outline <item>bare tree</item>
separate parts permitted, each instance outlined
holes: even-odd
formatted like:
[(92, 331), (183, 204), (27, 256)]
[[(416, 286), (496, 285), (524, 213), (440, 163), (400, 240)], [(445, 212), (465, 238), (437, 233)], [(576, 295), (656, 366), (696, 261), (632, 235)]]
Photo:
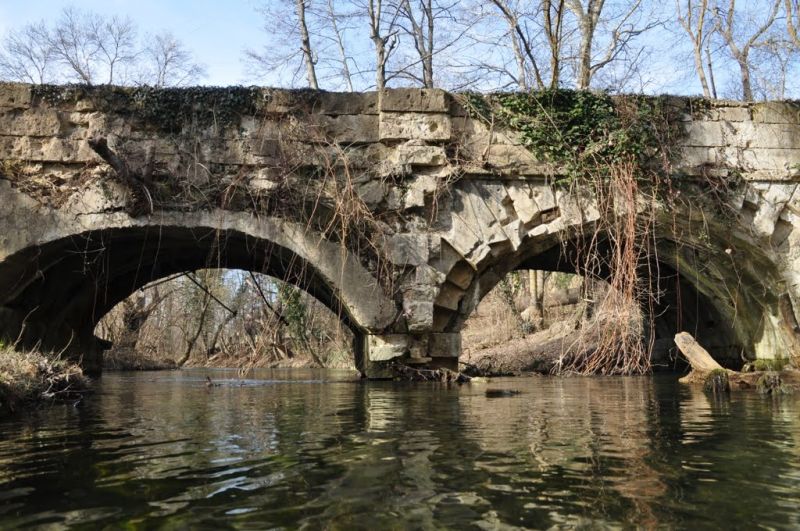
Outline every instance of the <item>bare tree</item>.
[(205, 75), (205, 71), (202, 65), (194, 62), (191, 54), (180, 41), (169, 32), (165, 31), (156, 35), (151, 36), (141, 55), (143, 71), (139, 81), (157, 87), (186, 85), (197, 81)]
[[(710, 32), (709, 23), (706, 17), (708, 13), (708, 0), (675, 0), (676, 5), (677, 19), (681, 27), (686, 33), (691, 41), (695, 68), (696, 73), (701, 84), (704, 96), (708, 98), (715, 97), (707, 80), (706, 71), (703, 61), (703, 49), (707, 46)], [(708, 65), (709, 71), (711, 67), (710, 61)]]
[(532, 72), (536, 89), (542, 89), (545, 85), (539, 67), (538, 60), (534, 53), (535, 45), (523, 21), (525, 15), (516, 9), (506, 0), (492, 0), (492, 4), (498, 9), (509, 28), (509, 35), (517, 67), (516, 81), (520, 90), (528, 90), (530, 86), (530, 72)]
[(554, 89), (559, 86), (561, 73), (562, 52), (564, 35), (565, 0), (541, 0), (541, 10), (543, 17), (543, 27), (550, 53), (550, 77), (549, 88)]
[(136, 29), (132, 21), (128, 18), (122, 18), (115, 16), (108, 18), (91, 14), (86, 16), (86, 36), (88, 41), (95, 49), (98, 62), (102, 62), (105, 66), (107, 83), (112, 84), (120, 81), (119, 74), (119, 69), (132, 66), (136, 60)]
[[(608, 3), (613, 9), (606, 9), (606, 0), (566, 0), (568, 9), (576, 16), (580, 37), (575, 66), (575, 87), (582, 90), (590, 88), (593, 79), (600, 70), (615, 62), (625, 58), (629, 65), (635, 65), (639, 58), (637, 51), (631, 56), (626, 56), (631, 50), (634, 39), (661, 24), (661, 21), (643, 17), (643, 0), (633, 0)], [(605, 30), (601, 50), (598, 55), (595, 48), (601, 36), (597, 33), (601, 29)]]
[(770, 100), (776, 100), (785, 99), (790, 89), (790, 81), (795, 78), (794, 73), (800, 57), (800, 49), (782, 33), (776, 32), (768, 35), (753, 46), (751, 66), (754, 95), (761, 99)]
[(787, 29), (790, 38), (796, 47), (800, 48), (800, 0), (784, 0), (784, 4)]
[(352, 76), (349, 65), (351, 59), (346, 50), (342, 28), (340, 22), (340, 18), (347, 17), (347, 15), (343, 15), (336, 11), (333, 0), (326, 0), (325, 13), (329, 21), (332, 32), (332, 38), (336, 45), (340, 64), (339, 73), (350, 92), (354, 91)]
[(50, 43), (49, 31), (43, 20), (34, 24), (30, 24), (17, 31), (12, 31), (3, 39), (2, 48), (0, 52), (0, 75), (3, 79), (38, 84), (42, 84), (52, 80), (52, 72), (55, 60), (55, 55)]
[(367, 0), (366, 8), (369, 26), (369, 35), (374, 47), (375, 59), (375, 87), (379, 91), (386, 89), (387, 65), (393, 51), (398, 43), (398, 31), (396, 24), (400, 11), (395, 7), (390, 14), (385, 13), (383, 0)]
[[(740, 71), (741, 96), (744, 101), (753, 101), (754, 97), (751, 78), (750, 52), (759, 42), (776, 20), (782, 0), (771, 0), (763, 20), (757, 21), (755, 13), (738, 13), (736, 9), (736, 0), (728, 0), (725, 10), (718, 5), (714, 7), (715, 28), (721, 36)], [(741, 33), (745, 30), (739, 26), (752, 29), (751, 33)], [(746, 17), (745, 21), (740, 21), (738, 15)]]
[(306, 0), (295, 0), (295, 5), (299, 30), (301, 47), (303, 57), (306, 68), (307, 81), (310, 88), (317, 90), (319, 89), (315, 68), (316, 62), (313, 52), (306, 19)]
[(84, 15), (72, 7), (68, 7), (62, 11), (60, 17), (51, 33), (50, 45), (56, 58), (66, 67), (70, 73), (69, 77), (78, 81), (89, 85), (94, 83), (97, 65), (96, 58), (97, 46), (95, 41), (88, 30)]

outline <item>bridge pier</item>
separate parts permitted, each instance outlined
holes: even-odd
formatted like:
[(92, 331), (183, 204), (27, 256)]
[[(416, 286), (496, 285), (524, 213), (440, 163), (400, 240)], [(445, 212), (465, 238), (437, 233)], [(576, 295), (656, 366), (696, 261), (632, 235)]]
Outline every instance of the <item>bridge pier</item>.
[(452, 370), (458, 370), (458, 361), (461, 351), (461, 333), (453, 333), (427, 332), (429, 333), (381, 334), (368, 334), (363, 337), (361, 352), (357, 352), (358, 368), (365, 377), (377, 379), (392, 377), (391, 364), (398, 363), (414, 366), (423, 366), (427, 368), (446, 368)]

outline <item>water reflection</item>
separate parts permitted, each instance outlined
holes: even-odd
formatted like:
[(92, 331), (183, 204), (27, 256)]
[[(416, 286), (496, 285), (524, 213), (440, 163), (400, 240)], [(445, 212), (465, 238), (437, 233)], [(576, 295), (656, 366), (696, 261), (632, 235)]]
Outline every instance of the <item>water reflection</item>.
[(232, 373), (212, 372), (221, 387), (205, 387), (203, 370), (178, 373), (109, 374), (102, 380), (97, 395), (77, 406), (54, 407), (22, 420), (0, 422), (0, 527), (53, 524), (58, 527), (131, 524), (148, 526), (229, 525), (236, 527), (421, 528), (462, 527), (487, 529), (568, 525), (720, 526), (733, 521), (738, 526), (794, 527), (800, 525), (800, 404), (796, 398), (768, 399), (746, 394), (720, 400), (678, 385), (672, 378), (537, 378), (494, 381), (490, 389), (515, 389), (521, 394), (499, 397), (478, 385), (455, 387), (350, 381), (350, 376), (315, 372), (263, 372), (241, 381)]

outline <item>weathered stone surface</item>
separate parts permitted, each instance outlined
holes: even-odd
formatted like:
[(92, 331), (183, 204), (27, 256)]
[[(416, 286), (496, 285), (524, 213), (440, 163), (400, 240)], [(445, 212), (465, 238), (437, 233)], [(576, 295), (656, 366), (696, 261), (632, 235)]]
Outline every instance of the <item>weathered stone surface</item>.
[(31, 103), (31, 85), (12, 83), (0, 83), (0, 107), (16, 109), (23, 109), (29, 107)]
[(29, 109), (24, 111), (9, 111), (0, 113), (0, 132), (5, 135), (43, 137), (50, 137), (58, 135), (60, 131), (61, 125), (58, 112), (54, 110), (42, 109)]
[(414, 166), (441, 166), (447, 164), (447, 159), (445, 151), (443, 147), (439, 146), (417, 145), (405, 144), (398, 147), (395, 151), (398, 164), (408, 164)]
[(407, 335), (403, 334), (392, 334), (388, 335), (367, 335), (367, 346), (368, 356), (370, 361), (387, 361), (404, 356), (408, 352), (409, 346), (409, 339)]
[(458, 309), (459, 303), (464, 294), (464, 290), (450, 283), (446, 283), (441, 286), (440, 290), (435, 302), (437, 305), (454, 311)]
[(404, 198), (405, 209), (425, 207), (425, 198), (434, 194), (437, 188), (437, 181), (435, 177), (430, 175), (417, 175), (410, 182)]
[[(364, 340), (368, 373), (385, 374), (375, 367), (397, 357), (421, 363), (458, 354), (458, 330), (478, 302), (510, 271), (523, 267), (569, 268), (551, 254), (564, 242), (581, 241), (601, 215), (593, 192), (577, 187), (568, 190), (551, 184), (564, 169), (538, 163), (514, 132), (474, 120), (452, 106), (443, 91), (391, 90), (384, 94), (380, 113), (377, 93), (351, 95), (263, 89), (265, 109), (230, 110), (226, 123), (205, 123), (201, 114), (166, 128), (90, 96), (101, 88), (71, 89), (57, 106), (30, 97), (30, 86), (0, 84), (0, 310), (14, 308), (14, 317), (35, 310), (29, 330), (53, 330), (47, 348), (60, 349), (74, 335), (77, 346), (95, 352), (91, 328), (103, 312), (142, 283), (175, 272), (206, 266), (212, 258), (229, 267), (254, 270), (309, 283), (301, 286), (329, 306)], [(656, 213), (674, 224), (682, 242), (678, 252), (669, 247), (657, 257), (698, 292), (732, 329), (735, 352), (764, 357), (800, 346), (787, 316), (795, 312), (776, 305), (776, 300), (800, 301), (800, 200), (796, 191), (800, 174), (800, 122), (796, 105), (717, 103), (693, 107), (686, 99), (672, 98), (687, 136), (675, 138), (674, 178), (683, 180), (670, 211)], [(89, 147), (87, 139), (102, 136), (138, 176), (149, 154), (153, 152), (157, 203), (140, 211), (131, 208), (141, 188), (124, 181)], [(716, 179), (711, 185), (724, 203), (710, 209), (690, 208), (695, 190), (707, 201), (709, 177), (725, 177), (732, 185), (728, 191)], [(12, 336), (20, 331), (17, 317), (0, 322), (0, 336)], [(102, 298), (94, 296), (93, 279), (106, 278)], [(348, 217), (369, 209), (368, 220)], [(649, 198), (642, 196), (638, 208), (650, 207)], [(672, 236), (658, 233), (658, 246)]]
[(752, 121), (762, 123), (792, 124), (796, 124), (800, 123), (800, 104), (793, 102), (763, 102), (752, 105)]
[(380, 116), (380, 140), (407, 140), (411, 139), (431, 141), (444, 141), (451, 139), (451, 126), (450, 117), (446, 114), (435, 114), (396, 112), (383, 112)]
[(461, 333), (433, 333), (429, 335), (429, 355), (432, 357), (452, 357), (456, 358), (460, 356), (461, 350)]
[(417, 266), (428, 262), (428, 242), (427, 235), (423, 234), (417, 234), (407, 233), (405, 234), (395, 234), (388, 238), (387, 243), (387, 248), (390, 260), (396, 265), (402, 266), (407, 265)]
[(439, 89), (394, 89), (384, 92), (381, 96), (381, 112), (391, 111), (402, 112), (424, 112), (449, 113), (450, 97), (448, 93)]
[(338, 115), (336, 116), (321, 116), (320, 121), (323, 138), (336, 143), (349, 144), (364, 144), (377, 142), (379, 139), (378, 115)]

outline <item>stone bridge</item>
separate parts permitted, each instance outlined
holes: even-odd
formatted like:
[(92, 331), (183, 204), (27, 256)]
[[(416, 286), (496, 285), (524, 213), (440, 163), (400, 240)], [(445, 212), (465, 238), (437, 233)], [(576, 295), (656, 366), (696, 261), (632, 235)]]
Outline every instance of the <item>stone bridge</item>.
[[(366, 375), (379, 376), (387, 360), (455, 368), (461, 351), (460, 328), (481, 299), (509, 272), (519, 269), (575, 271), (574, 261), (566, 258), (598, 218), (591, 193), (553, 185), (561, 169), (535, 159), (516, 133), (471, 117), (459, 96), (436, 90), (405, 89), (351, 94), (247, 88), (154, 89), (57, 87), (3, 84), (0, 95), (0, 337), (75, 353), (88, 369), (99, 370), (105, 343), (94, 336), (95, 325), (112, 307), (145, 284), (178, 272), (216, 266), (257, 271), (294, 283), (334, 310), (355, 333), (357, 364)], [(800, 199), (796, 194), (800, 163), (800, 106), (788, 103), (749, 104), (670, 98), (681, 134), (676, 137), (670, 175), (685, 197), (716, 194), (723, 202), (688, 201), (660, 211), (671, 230), (654, 234), (661, 297), (654, 311), (656, 337), (667, 342), (678, 329), (694, 332), (718, 359), (734, 364), (740, 359), (784, 357), (798, 352), (797, 302), (800, 295)]]

